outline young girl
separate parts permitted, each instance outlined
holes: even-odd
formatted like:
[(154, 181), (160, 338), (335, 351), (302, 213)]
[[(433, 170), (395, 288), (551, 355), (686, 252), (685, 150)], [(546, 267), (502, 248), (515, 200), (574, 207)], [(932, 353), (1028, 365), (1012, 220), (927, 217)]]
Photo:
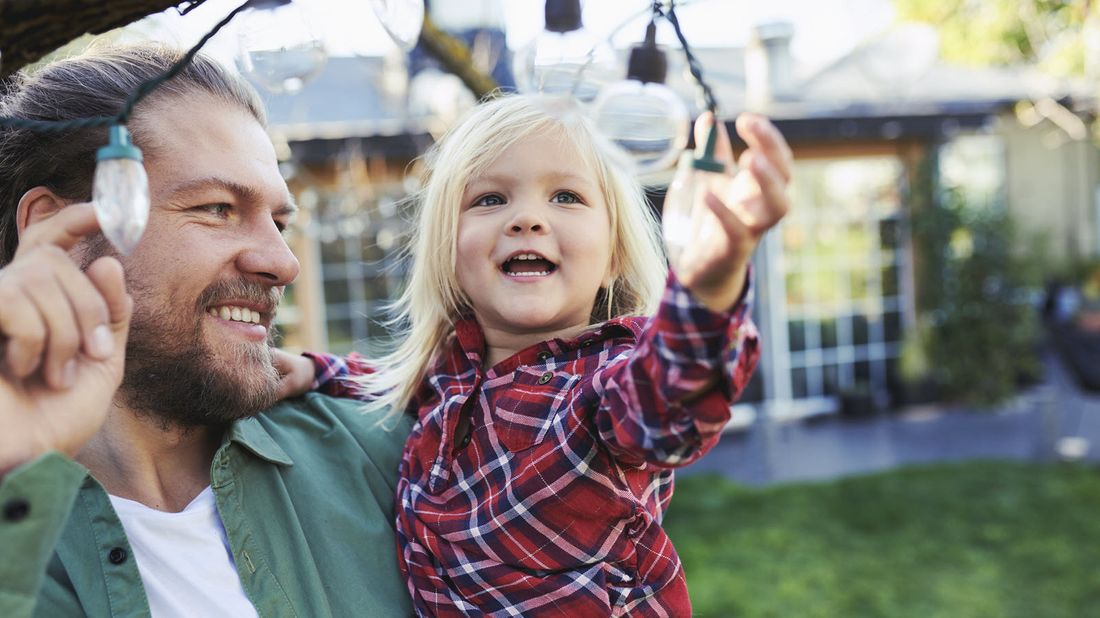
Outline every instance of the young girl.
[[(682, 565), (660, 523), (673, 491), (672, 469), (695, 461), (716, 443), (734, 402), (750, 376), (758, 356), (757, 334), (749, 319), (748, 260), (761, 235), (784, 215), (790, 152), (780, 134), (765, 119), (745, 114), (736, 127), (748, 145), (738, 177), (718, 176), (705, 200), (716, 231), (695, 239), (668, 274), (655, 221), (638, 184), (576, 107), (513, 95), (481, 104), (432, 150), (412, 250), (413, 266), (408, 284), (396, 305), (404, 332), (392, 354), (371, 361), (312, 355), (316, 368), (299, 356), (288, 383), (312, 384), (334, 394), (365, 394), (367, 410), (415, 414), (418, 420), (406, 444), (397, 491), (398, 558), (420, 616), (524, 616), (691, 615)], [(722, 132), (718, 158), (732, 159), (728, 138)], [(695, 126), (702, 143), (712, 121), (708, 115)]]

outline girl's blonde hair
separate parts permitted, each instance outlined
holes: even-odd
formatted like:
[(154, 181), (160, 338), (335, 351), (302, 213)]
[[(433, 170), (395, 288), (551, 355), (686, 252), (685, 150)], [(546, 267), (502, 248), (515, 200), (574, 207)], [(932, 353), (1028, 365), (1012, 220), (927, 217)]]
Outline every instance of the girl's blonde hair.
[(425, 181), (417, 199), (419, 210), (410, 240), (412, 268), (404, 290), (391, 306), (390, 326), (397, 334), (395, 347), (374, 362), (376, 372), (354, 378), (362, 392), (368, 394), (367, 412), (382, 412), (386, 418), (400, 415), (407, 407), (451, 337), (457, 319), (470, 311), (469, 299), (459, 286), (456, 270), (456, 241), (461, 200), (468, 180), (478, 175), (511, 145), (534, 134), (553, 134), (572, 144), (580, 156), (579, 164), (589, 166), (597, 179), (609, 210), (612, 284), (598, 294), (592, 317), (593, 323), (620, 316), (653, 314), (659, 301), (667, 271), (656, 218), (628, 163), (618, 156), (575, 102), (527, 95), (507, 95), (479, 104), (424, 155)]

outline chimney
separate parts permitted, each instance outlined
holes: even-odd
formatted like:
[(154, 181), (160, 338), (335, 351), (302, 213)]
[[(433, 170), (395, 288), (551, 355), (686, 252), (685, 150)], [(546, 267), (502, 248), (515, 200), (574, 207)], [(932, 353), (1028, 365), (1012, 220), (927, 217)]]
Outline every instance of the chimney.
[(766, 110), (772, 103), (792, 100), (796, 98), (790, 42), (794, 32), (793, 25), (786, 21), (779, 21), (759, 24), (753, 27), (752, 35), (745, 52), (746, 96), (746, 105), (750, 110)]

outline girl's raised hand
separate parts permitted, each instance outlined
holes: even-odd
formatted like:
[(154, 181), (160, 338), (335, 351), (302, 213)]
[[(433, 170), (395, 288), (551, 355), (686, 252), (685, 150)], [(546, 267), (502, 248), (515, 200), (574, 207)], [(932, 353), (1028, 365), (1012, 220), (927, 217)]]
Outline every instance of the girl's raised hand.
[[(705, 186), (695, 187), (695, 196), (674, 196), (673, 191), (691, 189), (690, 185), (678, 187), (675, 181), (665, 204), (677, 199), (688, 199), (693, 211), (687, 217), (691, 222), (689, 236), (681, 241), (682, 249), (672, 254), (671, 266), (679, 279), (707, 307), (716, 311), (728, 311), (742, 294), (751, 256), (764, 233), (778, 223), (789, 209), (790, 202), (787, 190), (791, 175), (792, 154), (786, 140), (766, 118), (757, 114), (743, 112), (736, 121), (736, 130), (748, 147), (737, 160), (738, 169), (723, 174), (695, 172), (695, 180)], [(714, 158), (732, 167), (733, 151), (723, 123), (719, 123)], [(701, 156), (714, 118), (708, 111), (695, 122), (696, 157)], [(666, 241), (670, 234), (666, 224)]]

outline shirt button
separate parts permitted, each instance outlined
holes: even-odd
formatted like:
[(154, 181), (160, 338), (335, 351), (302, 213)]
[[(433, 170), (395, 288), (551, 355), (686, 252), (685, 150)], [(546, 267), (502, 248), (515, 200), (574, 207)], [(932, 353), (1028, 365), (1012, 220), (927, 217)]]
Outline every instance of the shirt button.
[(26, 518), (30, 511), (30, 504), (25, 498), (12, 498), (5, 502), (3, 506), (3, 516), (6, 521), (13, 522), (17, 522)]
[(458, 444), (459, 449), (467, 447), (470, 443), (472, 438), (472, 426), (465, 435), (461, 439)]
[(582, 342), (581, 345), (582, 348), (587, 348), (591, 346), (593, 342), (593, 339), (589, 339)]
[(127, 551), (121, 547), (116, 547), (111, 549), (108, 555), (108, 561), (115, 565), (119, 565), (125, 562), (127, 558)]
[(553, 376), (553, 372), (548, 371), (543, 373), (538, 380), (538, 384), (542, 385), (548, 383)]
[(549, 351), (545, 351), (545, 350), (538, 353), (537, 357), (539, 361), (544, 361), (550, 358), (552, 355)]

